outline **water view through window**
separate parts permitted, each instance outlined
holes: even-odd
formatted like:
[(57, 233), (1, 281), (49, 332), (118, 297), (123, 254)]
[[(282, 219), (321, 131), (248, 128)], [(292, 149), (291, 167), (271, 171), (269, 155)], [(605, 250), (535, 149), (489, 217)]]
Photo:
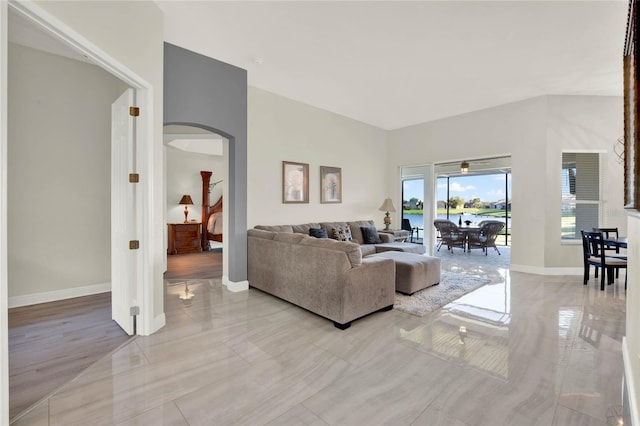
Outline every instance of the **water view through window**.
[[(506, 245), (510, 244), (511, 216), (511, 173), (497, 173), (493, 174), (453, 176), (438, 178), (436, 184), (436, 198), (437, 206), (436, 219), (447, 219), (463, 226), (473, 226), (484, 220), (499, 220), (504, 222), (506, 226), (498, 237), (497, 244)], [(424, 179), (404, 179), (403, 184), (403, 202), (402, 219), (408, 219), (413, 232), (414, 242), (421, 242), (424, 234), (423, 198), (424, 190)]]

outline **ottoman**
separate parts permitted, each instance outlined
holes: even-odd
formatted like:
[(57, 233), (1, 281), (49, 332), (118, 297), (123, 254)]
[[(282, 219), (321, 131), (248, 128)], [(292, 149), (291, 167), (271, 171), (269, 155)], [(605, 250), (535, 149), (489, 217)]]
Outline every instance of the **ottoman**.
[(424, 245), (408, 243), (398, 242), (388, 243), (376, 245), (375, 246), (376, 253), (379, 253), (389, 251), (395, 251), (408, 253), (423, 254), (426, 252), (426, 248)]
[(396, 251), (385, 251), (371, 256), (382, 257), (394, 260), (396, 268), (396, 275), (395, 279), (396, 291), (407, 294), (411, 294), (417, 291), (436, 284), (439, 284), (441, 275), (441, 260), (438, 258), (411, 253)]

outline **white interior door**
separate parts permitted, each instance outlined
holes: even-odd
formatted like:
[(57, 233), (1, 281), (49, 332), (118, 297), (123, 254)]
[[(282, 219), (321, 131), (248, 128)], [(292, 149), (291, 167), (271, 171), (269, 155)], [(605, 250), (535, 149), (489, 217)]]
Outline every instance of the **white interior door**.
[(129, 174), (135, 172), (134, 155), (135, 146), (134, 131), (134, 117), (130, 115), (130, 107), (134, 105), (135, 97), (135, 89), (127, 89), (112, 105), (111, 166), (111, 282), (112, 304), (112, 319), (116, 321), (124, 331), (130, 335), (134, 334), (134, 318), (131, 314), (131, 308), (135, 306), (135, 263), (137, 250), (130, 249), (130, 241), (135, 239), (135, 190), (136, 184), (129, 182)]

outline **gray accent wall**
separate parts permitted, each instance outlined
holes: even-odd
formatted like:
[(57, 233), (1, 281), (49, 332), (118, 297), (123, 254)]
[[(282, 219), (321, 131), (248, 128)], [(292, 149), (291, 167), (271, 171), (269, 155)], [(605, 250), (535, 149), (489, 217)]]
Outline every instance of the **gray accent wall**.
[(205, 129), (222, 135), (229, 139), (228, 150), (228, 194), (225, 194), (225, 208), (228, 213), (228, 220), (225, 225), (228, 231), (228, 248), (229, 270), (225, 272), (231, 282), (241, 282), (247, 280), (247, 89), (247, 71), (165, 42), (164, 53), (164, 125), (175, 124), (188, 125)]

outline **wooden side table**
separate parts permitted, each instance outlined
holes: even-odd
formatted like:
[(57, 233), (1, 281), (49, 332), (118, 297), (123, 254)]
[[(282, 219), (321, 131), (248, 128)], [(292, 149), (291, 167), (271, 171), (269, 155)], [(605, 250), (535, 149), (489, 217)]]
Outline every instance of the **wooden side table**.
[(200, 222), (190, 222), (186, 223), (168, 223), (168, 246), (167, 253), (170, 255), (201, 252), (201, 231), (202, 227)]
[(387, 230), (381, 229), (383, 230), (378, 230), (379, 233), (383, 233), (390, 234), (394, 236), (394, 241), (397, 242), (406, 242), (406, 240), (410, 237), (411, 233), (410, 231), (402, 230)]

